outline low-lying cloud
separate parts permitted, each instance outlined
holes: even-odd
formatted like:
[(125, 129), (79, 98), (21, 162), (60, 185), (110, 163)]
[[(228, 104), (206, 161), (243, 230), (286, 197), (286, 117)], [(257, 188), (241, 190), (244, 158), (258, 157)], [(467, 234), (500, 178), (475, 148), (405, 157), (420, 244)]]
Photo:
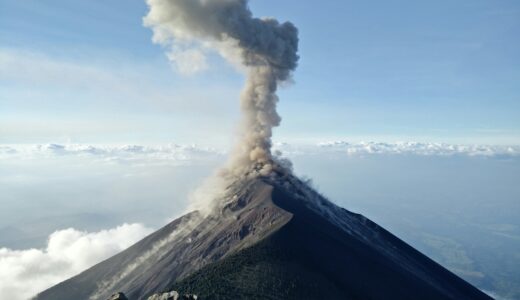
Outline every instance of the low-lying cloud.
[(45, 249), (12, 250), (7, 248), (0, 248), (0, 293), (2, 299), (19, 300), (26, 300), (49, 287), (75, 275), (101, 261), (125, 249), (153, 231), (151, 229), (137, 223), (135, 224), (124, 224), (115, 228), (91, 233), (76, 230), (72, 228), (56, 231), (50, 235)]
[(201, 147), (194, 145), (185, 145), (171, 144), (155, 146), (131, 145), (100, 145), (78, 144), (52, 144), (16, 145), (8, 145), (0, 146), (0, 159), (11, 159), (15, 158), (24, 160), (54, 158), (62, 156), (69, 157), (75, 157), (96, 159), (108, 162), (133, 163), (144, 163), (155, 164), (159, 163), (172, 164), (176, 165), (218, 158), (224, 155), (224, 152), (210, 147)]
[(480, 157), (515, 157), (520, 156), (520, 146), (488, 145), (464, 145), (441, 143), (401, 142), (390, 143), (382, 142), (360, 142), (354, 143), (346, 141), (328, 141), (310, 145), (293, 145), (285, 143), (276, 144), (275, 148), (289, 155), (321, 154), (325, 155), (328, 153), (337, 153), (352, 156), (381, 155), (406, 155), (429, 156), (457, 156)]
[[(137, 145), (116, 145), (62, 144), (37, 144), (33, 145), (6, 145), (0, 146), (0, 160), (13, 158), (24, 159), (38, 159), (63, 156), (73, 156), (99, 158), (109, 162), (159, 162), (180, 164), (207, 160), (224, 158), (227, 154), (225, 150), (195, 145), (186, 145), (172, 144), (151, 146)], [(307, 143), (292, 144), (288, 143), (275, 143), (272, 148), (286, 155), (297, 155), (338, 153), (352, 156), (375, 155), (408, 155), (431, 156), (457, 156), (480, 157), (520, 157), (520, 145), (470, 145), (439, 143), (407, 142), (396, 142), (392, 143), (380, 142), (364, 142), (328, 141), (313, 144)]]

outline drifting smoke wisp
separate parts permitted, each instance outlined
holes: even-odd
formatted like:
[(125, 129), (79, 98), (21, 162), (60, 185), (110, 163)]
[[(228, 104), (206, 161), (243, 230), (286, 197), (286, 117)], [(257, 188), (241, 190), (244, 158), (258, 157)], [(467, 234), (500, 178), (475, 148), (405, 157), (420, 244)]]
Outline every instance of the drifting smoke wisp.
[[(290, 79), (291, 71), (296, 68), (298, 59), (297, 51), (298, 43), (297, 28), (290, 22), (280, 23), (274, 19), (261, 19), (253, 17), (246, 0), (147, 0), (150, 10), (143, 23), (153, 29), (153, 41), (170, 48), (168, 56), (181, 69), (195, 71), (205, 68), (204, 49), (212, 49), (218, 51), (223, 57), (234, 63), (239, 62), (247, 71), (247, 81), (241, 97), (241, 107), (243, 114), (243, 123), (241, 127), (241, 138), (232, 156), (229, 171), (233, 174), (240, 175), (253, 169), (262, 175), (267, 175), (279, 165), (274, 163), (271, 151), (272, 128), (280, 124), (281, 119), (276, 110), (278, 99), (276, 92), (278, 83)], [(187, 66), (186, 58), (195, 58), (191, 67)]]

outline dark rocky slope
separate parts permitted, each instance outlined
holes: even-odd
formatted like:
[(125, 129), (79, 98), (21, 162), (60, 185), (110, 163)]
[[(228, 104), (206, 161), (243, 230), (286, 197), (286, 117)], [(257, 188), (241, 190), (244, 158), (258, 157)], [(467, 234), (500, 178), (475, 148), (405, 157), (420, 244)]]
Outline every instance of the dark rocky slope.
[(201, 299), (491, 299), (483, 293), (417, 251), (365, 217), (340, 208), (325, 199), (293, 176), (280, 176), (236, 182), (227, 189), (227, 200), (216, 215), (201, 217), (195, 212), (176, 220), (125, 251), (38, 295), (37, 299), (105, 299), (116, 291), (122, 291), (131, 299), (143, 299), (152, 294), (173, 289), (199, 295)]

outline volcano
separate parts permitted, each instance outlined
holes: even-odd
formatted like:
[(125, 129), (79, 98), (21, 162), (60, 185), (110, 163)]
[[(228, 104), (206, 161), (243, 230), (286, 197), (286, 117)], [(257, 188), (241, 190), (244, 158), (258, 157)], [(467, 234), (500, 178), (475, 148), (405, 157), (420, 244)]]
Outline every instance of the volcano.
[(490, 297), (433, 261), (367, 218), (336, 206), (293, 175), (281, 173), (238, 180), (228, 185), (220, 206), (210, 215), (195, 211), (179, 218), (124, 251), (37, 295), (37, 300), (108, 299), (114, 292), (124, 292), (129, 299), (146, 299), (152, 294), (171, 290), (198, 295), (200, 299), (491, 299)]

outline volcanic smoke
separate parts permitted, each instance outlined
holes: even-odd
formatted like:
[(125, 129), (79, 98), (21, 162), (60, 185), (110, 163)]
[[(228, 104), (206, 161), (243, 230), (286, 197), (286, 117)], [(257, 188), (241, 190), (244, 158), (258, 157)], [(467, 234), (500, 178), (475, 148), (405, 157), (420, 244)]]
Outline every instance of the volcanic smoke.
[[(205, 53), (212, 49), (232, 63), (238, 63), (247, 73), (247, 80), (241, 96), (242, 122), (240, 139), (226, 168), (196, 191), (192, 204), (196, 209), (175, 220), (123, 252), (44, 292), (38, 299), (85, 299), (88, 294), (91, 300), (106, 299), (116, 291), (124, 291), (133, 299), (144, 299), (153, 293), (179, 287), (179, 291), (199, 291), (207, 294), (206, 298), (238, 299), (263, 296), (281, 299), (427, 299), (486, 299), (490, 298), (365, 217), (346, 210), (329, 201), (292, 173), (286, 161), (271, 153), (272, 129), (280, 124), (281, 119), (276, 110), (278, 99), (276, 92), (279, 84), (290, 79), (291, 73), (296, 67), (298, 40), (296, 27), (290, 23), (280, 23), (276, 20), (253, 18), (247, 0), (147, 0), (150, 10), (143, 23), (153, 30), (153, 41), (168, 48), (167, 56), (182, 71), (191, 73), (205, 69)], [(172, 294), (162, 294), (161, 299)]]
[(276, 94), (278, 83), (290, 80), (291, 72), (297, 67), (298, 30), (291, 22), (280, 23), (272, 18), (253, 18), (247, 0), (147, 0), (150, 9), (144, 20), (144, 25), (153, 29), (153, 41), (167, 47), (169, 51), (168, 57), (181, 67), (186, 68), (187, 64), (192, 64), (191, 70), (203, 69), (199, 64), (204, 63), (204, 51), (210, 49), (215, 50), (231, 63), (239, 63), (247, 71), (247, 80), (241, 96), (242, 123), (240, 127), (241, 135), (238, 143), (233, 151), (227, 171), (238, 176), (251, 171), (261, 175), (269, 175), (272, 170), (281, 167), (274, 160), (271, 151), (272, 129), (280, 124), (281, 119), (276, 109), (278, 98)]

